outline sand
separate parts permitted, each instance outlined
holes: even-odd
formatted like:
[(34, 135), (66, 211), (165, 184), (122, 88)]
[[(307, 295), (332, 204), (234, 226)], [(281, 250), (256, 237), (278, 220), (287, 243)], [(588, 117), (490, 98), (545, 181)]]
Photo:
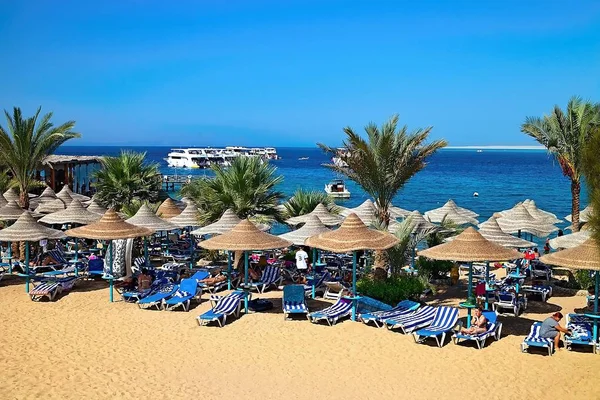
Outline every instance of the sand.
[[(550, 358), (541, 351), (532, 354), (521, 354), (519, 346), (531, 323), (560, 308), (564, 314), (585, 305), (585, 297), (552, 297), (546, 305), (530, 301), (530, 309), (522, 317), (500, 317), (504, 324), (503, 337), (482, 350), (466, 345), (446, 344), (443, 348), (414, 343), (412, 337), (346, 320), (333, 327), (312, 324), (305, 320), (285, 321), (280, 311), (281, 291), (275, 291), (259, 296), (274, 299), (274, 312), (250, 314), (232, 321), (223, 328), (197, 326), (195, 317), (209, 308), (208, 295), (188, 313), (141, 310), (134, 304), (108, 302), (106, 283), (85, 282), (55, 302), (33, 303), (29, 299), (20, 280), (10, 277), (0, 283), (0, 375), (0, 399), (118, 399), (141, 398), (172, 399), (191, 398), (210, 399), (304, 399), (341, 398), (388, 399), (479, 398), (483, 399), (600, 398), (600, 356), (584, 351), (560, 351)], [(456, 304), (465, 292), (455, 288), (433, 303)], [(325, 302), (319, 300), (308, 303), (312, 309), (324, 308)]]

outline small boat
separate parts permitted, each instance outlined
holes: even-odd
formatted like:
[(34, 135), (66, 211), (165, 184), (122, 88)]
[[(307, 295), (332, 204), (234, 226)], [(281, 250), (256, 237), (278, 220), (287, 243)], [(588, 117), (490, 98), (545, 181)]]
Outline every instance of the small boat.
[(481, 153), (484, 151), (480, 149), (479, 150), (478, 148), (477, 153)]
[(344, 181), (340, 179), (336, 179), (325, 185), (325, 192), (330, 196), (334, 198), (350, 198), (350, 192), (346, 188)]
[(307, 160), (310, 158), (308, 157), (301, 157), (297, 159), (301, 161)]

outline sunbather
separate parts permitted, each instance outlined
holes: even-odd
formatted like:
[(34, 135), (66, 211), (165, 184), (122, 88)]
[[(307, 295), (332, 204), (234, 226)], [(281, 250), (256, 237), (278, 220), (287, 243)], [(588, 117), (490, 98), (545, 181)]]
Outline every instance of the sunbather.
[(153, 279), (148, 272), (147, 268), (142, 268), (141, 273), (138, 277), (137, 280), (138, 286), (138, 290), (145, 290), (150, 288), (152, 284)]
[(227, 276), (220, 274), (214, 277), (209, 277), (198, 281), (198, 283), (202, 283), (208, 286), (213, 286), (217, 284), (218, 283), (223, 282), (227, 280)]
[(540, 337), (554, 340), (554, 347), (558, 352), (560, 337), (560, 333), (570, 334), (571, 331), (563, 327), (558, 322), (563, 318), (563, 314), (559, 312), (555, 312), (552, 316), (545, 319), (542, 323), (540, 330)]
[(474, 309), (474, 314), (471, 321), (471, 325), (469, 328), (461, 327), (460, 333), (465, 334), (472, 335), (486, 332), (487, 328), (487, 321), (486, 317), (482, 314), (483, 311), (481, 307)]

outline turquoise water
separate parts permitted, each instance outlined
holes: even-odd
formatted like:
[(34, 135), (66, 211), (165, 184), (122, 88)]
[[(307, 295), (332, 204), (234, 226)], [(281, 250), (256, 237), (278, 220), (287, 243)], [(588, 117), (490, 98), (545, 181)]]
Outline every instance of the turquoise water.
[[(487, 219), (495, 212), (512, 207), (516, 203), (527, 198), (534, 199), (539, 207), (556, 214), (560, 219), (571, 213), (570, 181), (563, 176), (559, 166), (545, 151), (533, 150), (488, 150), (478, 153), (474, 150), (444, 149), (431, 158), (426, 168), (415, 176), (397, 196), (394, 204), (404, 208), (424, 212), (441, 206), (449, 199), (454, 199), (459, 205), (473, 210), (480, 214), (480, 221)], [(319, 148), (278, 148), (278, 153), (283, 159), (271, 162), (285, 178), (280, 188), (289, 197), (298, 187), (322, 191), (325, 184), (337, 176), (322, 165), (330, 160)], [(148, 158), (161, 164), (163, 174), (209, 175), (211, 171), (168, 168), (164, 159), (169, 151), (169, 147), (128, 147), (127, 149), (147, 152)], [(57, 153), (75, 155), (117, 155), (122, 147), (98, 147), (70, 146), (61, 148)], [(339, 204), (349, 207), (358, 205), (369, 197), (353, 182), (346, 182), (352, 194), (350, 199)], [(583, 208), (586, 197), (584, 188), (582, 192)], [(478, 192), (480, 197), (473, 197), (473, 192)], [(300, 157), (310, 158), (300, 161)], [(559, 227), (567, 227), (566, 222)]]

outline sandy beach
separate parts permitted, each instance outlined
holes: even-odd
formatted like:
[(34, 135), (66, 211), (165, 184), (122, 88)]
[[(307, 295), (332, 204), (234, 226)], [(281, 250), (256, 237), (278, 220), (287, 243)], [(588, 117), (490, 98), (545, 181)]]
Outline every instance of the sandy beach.
[[(531, 301), (529, 311), (519, 318), (501, 317), (504, 324), (503, 338), (478, 351), (471, 345), (446, 344), (443, 348), (415, 344), (412, 337), (346, 320), (333, 327), (310, 324), (307, 320), (284, 321), (280, 308), (281, 291), (274, 291), (260, 296), (273, 299), (275, 306), (272, 312), (251, 314), (232, 321), (223, 328), (197, 326), (195, 317), (209, 308), (208, 295), (188, 313), (141, 310), (134, 304), (108, 302), (108, 290), (103, 282), (83, 282), (70, 293), (51, 303), (35, 303), (30, 301), (20, 280), (10, 277), (0, 283), (0, 320), (3, 324), (0, 339), (0, 368), (2, 375), (0, 399), (121, 399), (147, 397), (170, 399), (192, 396), (207, 399), (243, 398), (247, 399), (396, 398), (469, 398), (476, 385), (484, 387), (485, 399), (600, 398), (600, 386), (597, 382), (600, 359), (588, 350), (574, 351), (562, 350), (550, 358), (542, 352), (522, 355), (519, 346), (531, 323), (558, 309), (566, 314), (585, 305), (585, 297), (552, 297), (547, 304)], [(457, 304), (465, 287), (450, 289), (440, 300), (433, 299), (430, 304)], [(312, 310), (324, 307), (327, 303), (318, 299), (308, 303)]]

